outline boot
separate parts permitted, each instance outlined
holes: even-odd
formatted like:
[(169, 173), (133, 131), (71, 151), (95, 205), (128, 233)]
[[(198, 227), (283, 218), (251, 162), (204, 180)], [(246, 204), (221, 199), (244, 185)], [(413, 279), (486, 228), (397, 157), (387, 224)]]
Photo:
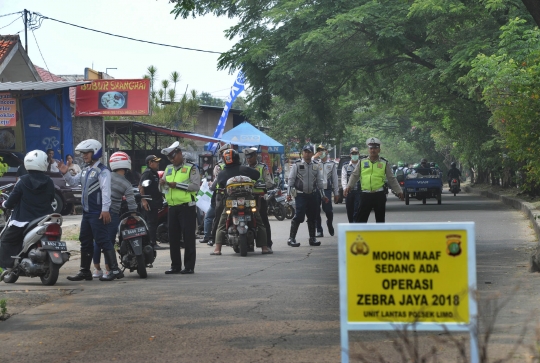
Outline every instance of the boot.
[(334, 232), (334, 228), (332, 224), (333, 220), (333, 216), (331, 216), (327, 221), (326, 223), (328, 228), (328, 231), (331, 236), (334, 236), (335, 230)]
[(110, 272), (105, 276), (100, 277), (100, 281), (112, 281), (116, 279), (120, 279), (124, 277), (124, 276), (123, 272), (119, 269), (116, 256), (116, 252), (113, 248), (112, 250), (104, 251), (105, 258), (109, 261)]
[(316, 240), (315, 234), (316, 232), (316, 226), (314, 221), (310, 221), (312, 222), (307, 222), (308, 226), (308, 230), (310, 238), (309, 239), (309, 244), (312, 246), (320, 246), (321, 244), (321, 242)]
[(67, 276), (67, 279), (71, 281), (77, 281), (86, 280), (90, 281), (93, 280), (92, 274), (90, 270), (90, 268), (92, 261), (92, 254), (88, 252), (82, 252), (81, 250), (81, 258), (80, 271), (75, 275), (71, 276)]
[(288, 245), (292, 247), (299, 247), (301, 243), (297, 243), (295, 238), (298, 230), (299, 225), (296, 221), (292, 220), (291, 221), (290, 236), (288, 240)]

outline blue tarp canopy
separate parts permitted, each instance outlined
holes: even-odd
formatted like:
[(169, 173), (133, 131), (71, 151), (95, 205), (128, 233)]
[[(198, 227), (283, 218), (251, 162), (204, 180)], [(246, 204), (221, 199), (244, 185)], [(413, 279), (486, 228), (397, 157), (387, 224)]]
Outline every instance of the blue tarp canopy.
[(239, 150), (240, 151), (244, 149), (241, 145), (261, 146), (268, 146), (268, 153), (277, 154), (284, 154), (284, 146), (247, 122), (244, 122), (230, 130), (222, 135), (223, 140), (224, 139), (230, 140), (232, 144), (240, 145)]

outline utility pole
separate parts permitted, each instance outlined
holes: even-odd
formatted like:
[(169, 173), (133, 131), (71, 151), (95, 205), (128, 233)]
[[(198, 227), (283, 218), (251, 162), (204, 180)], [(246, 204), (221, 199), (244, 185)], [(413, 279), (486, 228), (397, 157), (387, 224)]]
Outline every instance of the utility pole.
[(28, 53), (28, 37), (27, 33), (28, 17), (29, 11), (25, 9), (24, 10), (24, 16), (25, 34), (25, 48), (27, 55)]

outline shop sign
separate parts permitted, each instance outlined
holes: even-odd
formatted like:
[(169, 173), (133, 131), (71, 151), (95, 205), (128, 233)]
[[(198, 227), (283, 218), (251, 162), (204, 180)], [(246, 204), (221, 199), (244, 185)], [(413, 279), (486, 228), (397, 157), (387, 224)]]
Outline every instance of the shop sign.
[(0, 93), (0, 127), (12, 127), (16, 126), (16, 99), (11, 97), (11, 93)]

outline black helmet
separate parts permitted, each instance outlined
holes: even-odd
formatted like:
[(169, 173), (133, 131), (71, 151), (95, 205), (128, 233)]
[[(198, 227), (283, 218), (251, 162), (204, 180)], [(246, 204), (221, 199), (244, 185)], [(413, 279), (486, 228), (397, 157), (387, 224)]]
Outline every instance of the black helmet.
[(451, 167), (456, 167), (456, 162), (451, 162), (450, 166), (451, 164)]
[(239, 154), (236, 150), (232, 149), (228, 149), (224, 151), (222, 156), (224, 161), (226, 165), (231, 165), (240, 164), (240, 159)]
[(435, 167), (436, 166), (435, 162), (431, 162), (430, 165), (431, 167)]
[(422, 158), (420, 162), (422, 164), (423, 164), (427, 163), (427, 159), (423, 158)]

